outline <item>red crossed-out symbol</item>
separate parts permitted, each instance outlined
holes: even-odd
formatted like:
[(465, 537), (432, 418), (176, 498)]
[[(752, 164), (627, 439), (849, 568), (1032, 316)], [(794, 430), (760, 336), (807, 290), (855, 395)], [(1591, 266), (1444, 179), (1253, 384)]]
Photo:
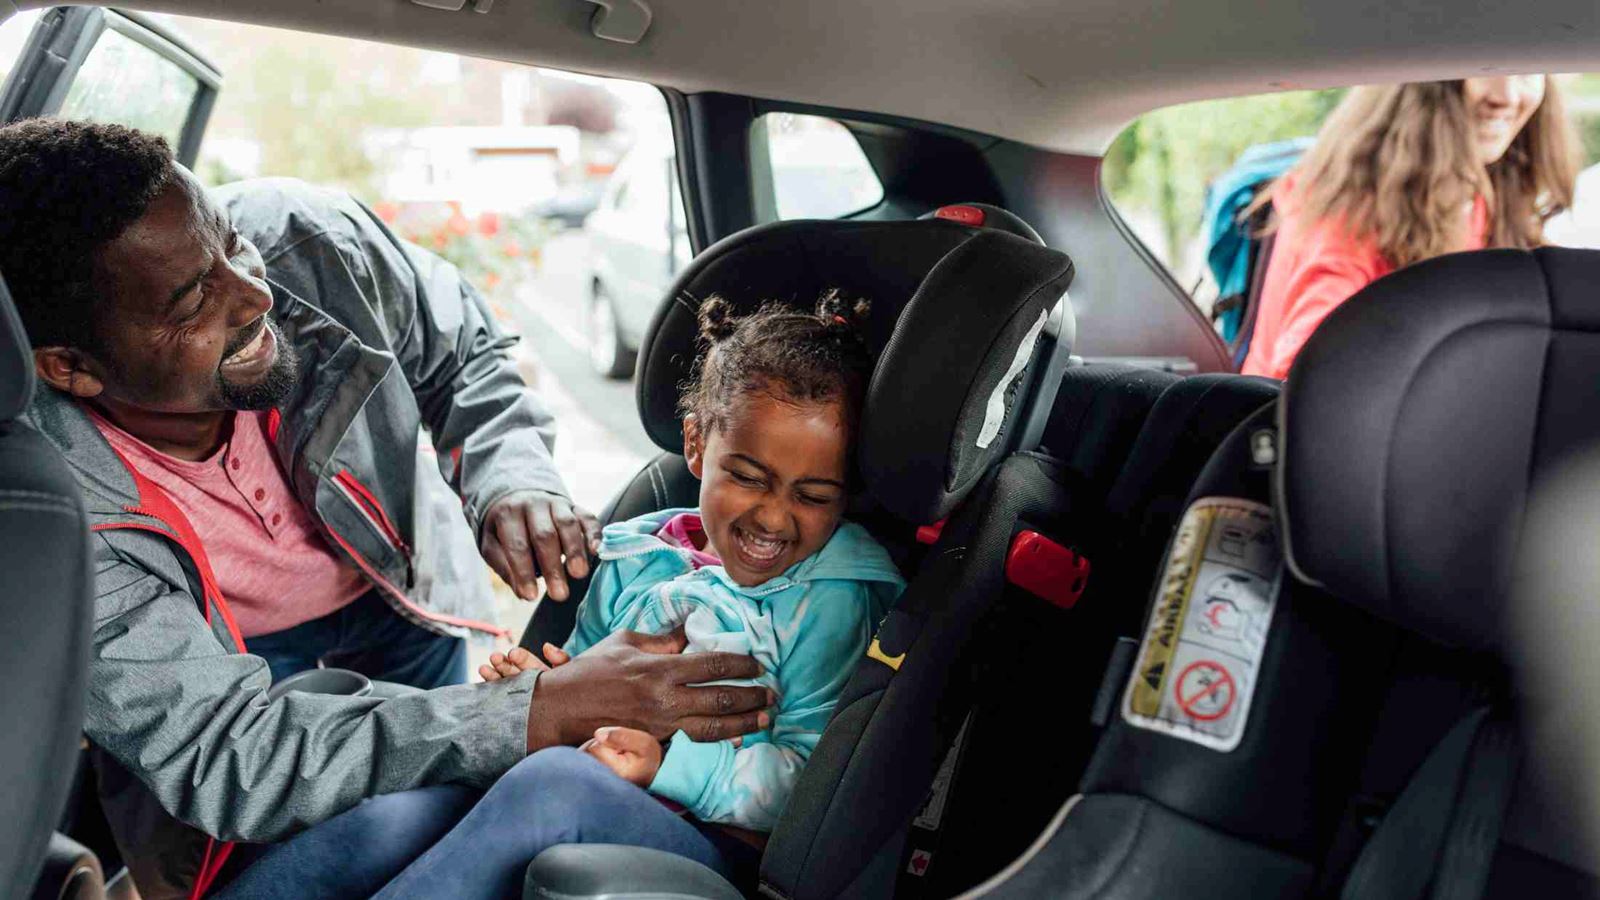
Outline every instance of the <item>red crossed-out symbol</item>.
[(1212, 721), (1222, 718), (1231, 710), (1237, 695), (1237, 687), (1232, 675), (1221, 664), (1208, 660), (1200, 660), (1189, 665), (1180, 674), (1174, 685), (1174, 694), (1180, 708), (1188, 716), (1201, 721)]

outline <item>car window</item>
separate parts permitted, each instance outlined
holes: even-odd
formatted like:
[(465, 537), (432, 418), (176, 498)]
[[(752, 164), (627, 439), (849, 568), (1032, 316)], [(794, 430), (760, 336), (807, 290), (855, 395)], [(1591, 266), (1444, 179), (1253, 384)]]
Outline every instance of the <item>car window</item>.
[(193, 101), (201, 86), (199, 81), (172, 61), (118, 31), (109, 30), (100, 36), (72, 83), (59, 113), (61, 117), (125, 125), (164, 136), (172, 147), (176, 147)]
[(669, 195), (668, 170), (665, 161), (660, 159), (640, 160), (640, 165), (632, 167), (618, 202), (618, 209), (627, 216), (638, 216), (641, 220), (661, 223), (663, 230), (668, 220)]
[[(1227, 225), (1224, 192), (1258, 175), (1274, 175), (1292, 166), (1312, 143), (1324, 121), (1346, 95), (1347, 89), (1286, 92), (1188, 104), (1154, 111), (1135, 120), (1115, 139), (1104, 155), (1101, 178), (1106, 197), (1141, 244), (1168, 270), (1204, 313), (1214, 313), (1217, 302), (1238, 286), (1237, 278), (1229, 279), (1225, 250), (1219, 243)], [(1564, 96), (1566, 113), (1581, 139), (1584, 166), (1600, 161), (1600, 75), (1560, 75), (1551, 77)], [(1600, 246), (1600, 195), (1583, 202), (1586, 193), (1600, 194), (1599, 173), (1578, 178), (1579, 200), (1573, 211), (1547, 223), (1545, 238), (1554, 243)]]
[(754, 122), (751, 130), (752, 158), (756, 167), (758, 219), (769, 221), (802, 218), (840, 218), (871, 208), (883, 200), (883, 187), (855, 136), (838, 121), (824, 117), (781, 112), (763, 115)]
[(31, 9), (18, 12), (0, 24), (0, 78), (8, 77), (23, 49), (29, 35), (42, 14), (43, 9)]

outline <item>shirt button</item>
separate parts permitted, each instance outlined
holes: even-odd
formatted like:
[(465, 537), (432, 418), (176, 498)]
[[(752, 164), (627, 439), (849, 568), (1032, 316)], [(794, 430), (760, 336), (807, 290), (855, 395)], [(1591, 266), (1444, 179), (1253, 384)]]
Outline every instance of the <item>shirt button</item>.
[(231, 468), (236, 471), (241, 468), (241, 461), (237, 458), (233, 458), (231, 461)]
[(258, 488), (254, 493), (254, 497), (257, 502), (263, 501), (266, 497), (266, 493), (264, 489)]
[(281, 514), (276, 514), (276, 513), (272, 515), (271, 520), (271, 526), (278, 526), (280, 523), (282, 518)]

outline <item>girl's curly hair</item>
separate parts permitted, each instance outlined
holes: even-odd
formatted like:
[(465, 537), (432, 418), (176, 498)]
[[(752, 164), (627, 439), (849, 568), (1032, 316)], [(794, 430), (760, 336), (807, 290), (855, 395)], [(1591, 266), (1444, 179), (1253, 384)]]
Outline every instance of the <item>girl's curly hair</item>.
[(837, 288), (825, 292), (810, 313), (781, 302), (769, 301), (752, 313), (738, 316), (729, 302), (714, 294), (698, 306), (700, 350), (688, 381), (683, 386), (678, 407), (682, 415), (694, 414), (705, 432), (725, 427), (735, 398), (750, 391), (769, 391), (791, 401), (814, 403), (842, 400), (851, 422), (858, 416), (875, 361), (862, 335), (871, 309), (868, 300), (847, 300)]

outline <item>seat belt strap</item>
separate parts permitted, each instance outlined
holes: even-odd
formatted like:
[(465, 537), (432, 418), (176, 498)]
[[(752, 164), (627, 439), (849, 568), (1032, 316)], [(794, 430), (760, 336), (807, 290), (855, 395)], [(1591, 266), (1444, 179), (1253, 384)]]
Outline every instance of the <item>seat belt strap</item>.
[(1514, 727), (1507, 719), (1491, 714), (1479, 729), (1435, 877), (1431, 900), (1479, 900), (1485, 891), (1520, 768), (1520, 754)]
[(1420, 766), (1363, 849), (1344, 884), (1341, 900), (1465, 900), (1480, 897), (1488, 876), (1516, 772), (1515, 740), (1510, 726), (1482, 706), (1467, 714), (1446, 734)]
[(897, 900), (918, 900), (935, 895), (930, 871), (940, 850), (944, 834), (947, 806), (953, 786), (959, 777), (963, 752), (975, 712), (969, 711), (933, 780), (928, 796), (912, 822), (902, 854), (894, 895)]

